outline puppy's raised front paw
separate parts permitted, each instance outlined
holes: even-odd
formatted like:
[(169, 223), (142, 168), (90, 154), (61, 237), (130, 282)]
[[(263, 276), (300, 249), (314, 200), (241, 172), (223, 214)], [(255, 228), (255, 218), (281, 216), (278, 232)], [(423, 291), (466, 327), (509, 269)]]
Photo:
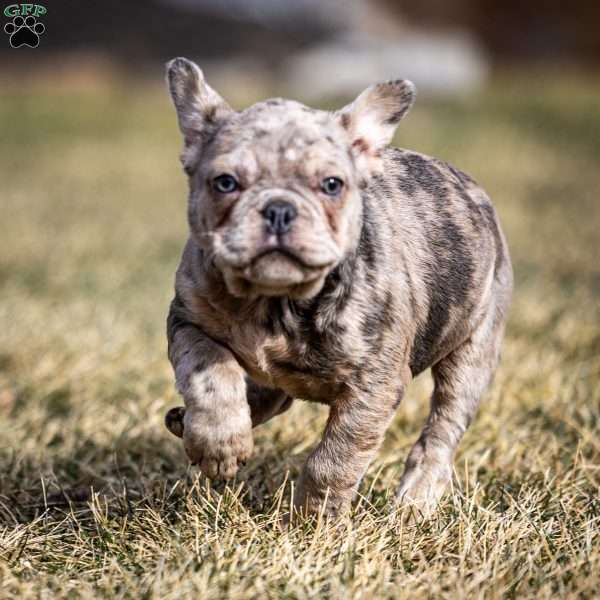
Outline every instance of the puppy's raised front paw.
[[(250, 458), (253, 448), (252, 425), (249, 413), (236, 414), (223, 419), (216, 424), (205, 411), (195, 411), (185, 410), (182, 421), (182, 434), (185, 450), (191, 462), (199, 466), (202, 473), (212, 479), (229, 479), (234, 477), (240, 465)], [(167, 424), (168, 429), (177, 435), (178, 429), (176, 418), (171, 424), (173, 428)]]

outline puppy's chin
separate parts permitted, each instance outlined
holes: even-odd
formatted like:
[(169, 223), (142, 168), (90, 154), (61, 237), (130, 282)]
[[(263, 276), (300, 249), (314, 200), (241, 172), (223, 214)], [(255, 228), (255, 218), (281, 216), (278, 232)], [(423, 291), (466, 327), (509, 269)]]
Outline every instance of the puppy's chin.
[(222, 271), (229, 292), (236, 297), (254, 298), (262, 296), (275, 297), (288, 297), (292, 299), (307, 299), (316, 295), (321, 289), (325, 279), (331, 268), (330, 266), (318, 267), (308, 267), (280, 252), (273, 252), (258, 258), (243, 268), (224, 267)]

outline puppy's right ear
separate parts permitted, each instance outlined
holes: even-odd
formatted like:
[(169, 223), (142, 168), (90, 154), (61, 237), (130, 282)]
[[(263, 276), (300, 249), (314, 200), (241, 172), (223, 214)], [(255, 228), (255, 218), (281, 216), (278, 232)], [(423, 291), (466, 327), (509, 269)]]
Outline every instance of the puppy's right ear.
[(218, 123), (234, 111), (220, 95), (206, 83), (202, 72), (196, 64), (188, 59), (179, 57), (167, 62), (167, 80), (170, 92), (178, 117), (179, 126), (184, 138), (184, 149), (181, 156), (181, 160), (186, 172), (191, 173), (196, 163), (203, 142)]

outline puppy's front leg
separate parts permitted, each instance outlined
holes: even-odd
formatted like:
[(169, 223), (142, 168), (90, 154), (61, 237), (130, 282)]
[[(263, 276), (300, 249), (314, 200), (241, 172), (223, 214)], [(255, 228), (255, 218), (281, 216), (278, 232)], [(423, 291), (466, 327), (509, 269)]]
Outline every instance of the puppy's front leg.
[(173, 315), (173, 308), (168, 323), (169, 358), (175, 371), (177, 389), (183, 396), (186, 408), (183, 420), (183, 441), (186, 452), (192, 463), (199, 465), (202, 472), (210, 478), (231, 478), (236, 474), (239, 464), (247, 460), (253, 450), (252, 423), (246, 393), (245, 373), (230, 351), (209, 338), (198, 327)]
[(322, 509), (326, 515), (334, 517), (343, 512), (349, 507), (365, 471), (375, 455), (402, 396), (404, 387), (397, 384), (384, 390), (378, 390), (367, 395), (352, 391), (336, 400), (331, 407), (328, 421), (321, 442), (309, 457), (300, 476), (295, 502), (296, 508), (309, 513), (315, 513)]

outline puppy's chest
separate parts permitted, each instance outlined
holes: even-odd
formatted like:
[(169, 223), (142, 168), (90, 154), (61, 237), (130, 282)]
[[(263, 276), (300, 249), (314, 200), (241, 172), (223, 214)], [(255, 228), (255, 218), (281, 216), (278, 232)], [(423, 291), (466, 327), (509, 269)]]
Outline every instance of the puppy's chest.
[(357, 366), (350, 364), (341, 339), (331, 340), (327, 334), (319, 335), (297, 331), (292, 335), (281, 332), (270, 332), (264, 329), (258, 329), (254, 326), (241, 325), (231, 330), (230, 347), (250, 376), (257, 382), (270, 387), (280, 388), (293, 397), (327, 403), (336, 396)]

